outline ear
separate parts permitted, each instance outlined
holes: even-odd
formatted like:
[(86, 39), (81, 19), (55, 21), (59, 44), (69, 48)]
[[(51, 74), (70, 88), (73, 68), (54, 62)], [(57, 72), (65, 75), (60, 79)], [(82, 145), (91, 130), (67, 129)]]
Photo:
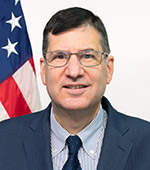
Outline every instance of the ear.
[(46, 68), (45, 64), (44, 57), (41, 57), (40, 60), (40, 71), (41, 79), (43, 84), (46, 85), (46, 81), (45, 70), (45, 66)]
[(114, 57), (112, 56), (108, 56), (107, 61), (107, 83), (108, 85), (111, 81), (113, 76), (114, 68)]

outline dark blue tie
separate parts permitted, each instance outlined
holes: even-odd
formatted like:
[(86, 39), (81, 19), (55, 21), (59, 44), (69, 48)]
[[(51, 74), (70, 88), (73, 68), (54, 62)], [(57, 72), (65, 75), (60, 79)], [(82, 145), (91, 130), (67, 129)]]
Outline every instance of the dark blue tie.
[(80, 166), (80, 164), (77, 156), (79, 148), (81, 147), (82, 143), (80, 139), (77, 135), (73, 136), (69, 136), (66, 141), (66, 142), (68, 145), (69, 154), (68, 152), (68, 158), (65, 164), (64, 165), (62, 170), (82, 170)]

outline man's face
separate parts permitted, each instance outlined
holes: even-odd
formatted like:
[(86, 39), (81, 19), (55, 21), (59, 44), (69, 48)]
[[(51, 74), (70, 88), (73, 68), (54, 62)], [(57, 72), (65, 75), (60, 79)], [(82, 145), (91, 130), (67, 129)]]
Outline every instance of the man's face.
[[(106, 88), (106, 84), (110, 83), (112, 77), (113, 69), (113, 57), (109, 55), (107, 62), (103, 59), (101, 64), (97, 66), (91, 67), (85, 67), (80, 64), (78, 60), (76, 55), (71, 55), (69, 62), (63, 67), (55, 68), (44, 64), (44, 60), (42, 57), (40, 61), (41, 67), (41, 75), (43, 84), (46, 85), (48, 93), (51, 98), (53, 106), (59, 108), (70, 110), (81, 109), (89, 109), (93, 107), (97, 107), (100, 103), (102, 97)], [(57, 35), (49, 34), (49, 46), (47, 51), (55, 51), (57, 50), (62, 51), (66, 51), (74, 53), (87, 49), (93, 49), (99, 51), (103, 51), (100, 42), (100, 36), (97, 30), (93, 27), (88, 25), (89, 26), (83, 26), (61, 33)]]

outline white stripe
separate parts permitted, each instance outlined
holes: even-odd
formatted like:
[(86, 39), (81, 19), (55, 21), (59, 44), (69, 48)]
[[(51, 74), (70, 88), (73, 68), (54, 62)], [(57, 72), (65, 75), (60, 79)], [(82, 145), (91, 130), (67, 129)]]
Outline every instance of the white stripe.
[(9, 119), (9, 117), (1, 102), (0, 103), (0, 121), (4, 120)]
[(16, 82), (18, 85), (28, 105), (31, 111), (33, 112), (37, 111), (41, 109), (41, 106), (39, 94), (37, 85), (37, 81), (31, 65), (29, 61), (27, 61), (23, 66), (14, 73), (13, 77)]

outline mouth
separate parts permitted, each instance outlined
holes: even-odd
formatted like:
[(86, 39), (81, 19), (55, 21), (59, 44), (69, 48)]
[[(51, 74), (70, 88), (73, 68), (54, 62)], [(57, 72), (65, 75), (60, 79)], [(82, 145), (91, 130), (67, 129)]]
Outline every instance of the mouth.
[(64, 87), (64, 88), (71, 89), (80, 89), (88, 87), (87, 85), (67, 85), (65, 86)]

